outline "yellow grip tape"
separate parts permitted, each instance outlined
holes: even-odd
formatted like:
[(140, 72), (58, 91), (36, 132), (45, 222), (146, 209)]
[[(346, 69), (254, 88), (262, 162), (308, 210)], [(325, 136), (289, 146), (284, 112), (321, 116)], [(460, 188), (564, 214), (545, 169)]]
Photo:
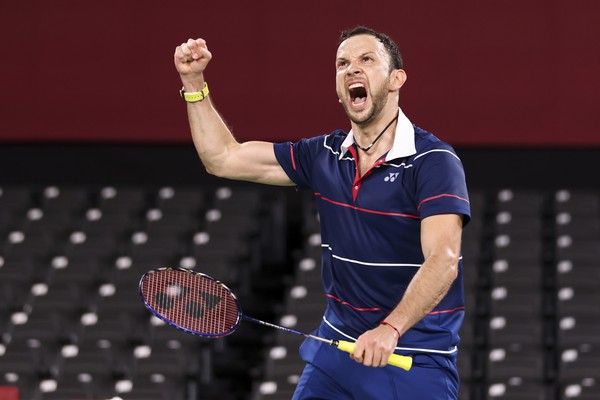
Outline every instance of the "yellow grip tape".
[[(407, 371), (411, 370), (412, 364), (412, 358), (408, 356), (404, 356), (395, 354), (392, 354), (388, 360), (388, 364), (401, 368)], [(346, 341), (339, 340), (337, 346), (337, 348), (342, 351), (352, 354), (355, 348), (355, 343)]]

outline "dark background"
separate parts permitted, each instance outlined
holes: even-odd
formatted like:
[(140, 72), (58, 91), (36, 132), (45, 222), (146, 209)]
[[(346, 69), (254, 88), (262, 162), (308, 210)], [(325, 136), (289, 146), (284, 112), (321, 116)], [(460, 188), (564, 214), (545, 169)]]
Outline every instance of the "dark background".
[(584, 148), (599, 147), (600, 61), (600, 2), (593, 0), (559, 0), (451, 1), (445, 0), (371, 1), (309, 0), (300, 2), (270, 1), (265, 2), (164, 0), (129, 1), (3, 0), (0, 6), (0, 143), (79, 143), (190, 144), (184, 105), (177, 95), (180, 83), (172, 62), (173, 48), (190, 37), (205, 37), (214, 56), (206, 75), (214, 100), (239, 139), (287, 140), (329, 132), (349, 125), (336, 97), (334, 86), (334, 60), (338, 36), (342, 30), (361, 24), (389, 33), (398, 43), (404, 55), (408, 81), (401, 93), (401, 106), (412, 121), (459, 148)]

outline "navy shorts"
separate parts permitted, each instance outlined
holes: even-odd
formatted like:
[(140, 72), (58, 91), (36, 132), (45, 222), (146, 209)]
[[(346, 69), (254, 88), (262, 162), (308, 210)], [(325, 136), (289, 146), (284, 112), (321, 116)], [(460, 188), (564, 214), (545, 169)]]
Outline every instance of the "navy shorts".
[[(349, 355), (323, 342), (307, 339), (300, 348), (300, 354), (307, 363), (298, 384), (292, 400), (367, 400), (371, 399), (384, 400), (454, 400), (458, 399), (459, 379), (454, 356), (421, 354), (413, 354), (413, 365), (410, 372), (390, 365), (382, 368), (364, 366), (351, 359)], [(315, 334), (327, 338), (338, 338), (338, 334), (324, 323)]]

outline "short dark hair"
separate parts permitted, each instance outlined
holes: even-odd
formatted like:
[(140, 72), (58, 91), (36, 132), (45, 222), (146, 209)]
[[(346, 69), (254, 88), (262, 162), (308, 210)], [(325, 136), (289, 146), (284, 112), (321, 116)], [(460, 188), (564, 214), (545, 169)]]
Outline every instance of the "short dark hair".
[(369, 35), (373, 36), (383, 44), (390, 56), (391, 66), (392, 69), (403, 69), (403, 62), (400, 51), (396, 43), (387, 35), (376, 31), (370, 28), (363, 26), (357, 26), (357, 27), (343, 31), (341, 34), (339, 41), (338, 46), (348, 38), (359, 35)]

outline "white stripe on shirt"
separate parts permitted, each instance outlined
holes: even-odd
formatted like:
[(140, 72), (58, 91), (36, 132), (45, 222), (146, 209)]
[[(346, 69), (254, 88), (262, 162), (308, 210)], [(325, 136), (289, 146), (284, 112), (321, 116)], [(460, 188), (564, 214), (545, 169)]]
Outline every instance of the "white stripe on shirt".
[[(420, 348), (396, 347), (395, 350), (408, 351), (413, 351), (430, 353), (445, 354), (453, 354), (459, 349), (455, 346), (450, 350), (445, 351), (443, 350), (426, 349)], [(338, 333), (346, 338), (351, 340), (355, 342), (358, 340), (357, 339), (343, 332), (334, 326), (327, 320), (325, 316), (323, 316), (323, 321), (331, 328)]]

